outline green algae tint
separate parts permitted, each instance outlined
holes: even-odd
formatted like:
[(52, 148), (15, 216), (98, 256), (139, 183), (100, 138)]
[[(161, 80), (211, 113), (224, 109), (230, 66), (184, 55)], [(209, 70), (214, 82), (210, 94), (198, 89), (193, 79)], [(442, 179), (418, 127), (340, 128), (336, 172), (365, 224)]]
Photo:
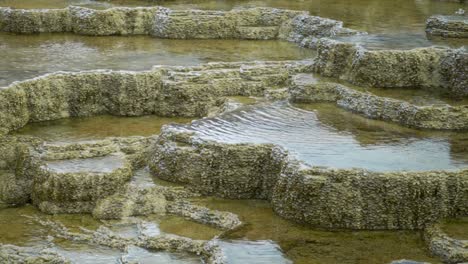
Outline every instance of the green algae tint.
[(264, 0), (260, 1), (250, 0), (169, 0), (122, 0), (100, 1), (76, 0), (0, 0), (0, 6), (7, 6), (15, 8), (61, 8), (71, 5), (78, 5), (101, 8), (116, 6), (151, 6), (158, 5), (173, 8), (185, 9), (189, 8), (202, 9), (229, 10), (238, 7), (264, 6), (296, 10), (303, 10), (308, 11), (313, 15), (331, 18), (344, 21), (348, 27), (371, 32), (400, 32), (405, 31), (423, 33), (425, 21), (428, 17), (434, 14), (452, 14), (460, 8), (466, 8), (465, 4), (461, 3), (425, 0), (419, 1), (395, 0), (316, 0), (301, 1), (281, 0)]
[(167, 65), (188, 66), (202, 63), (220, 61), (226, 62), (239, 61), (272, 60), (297, 60), (315, 57), (315, 52), (309, 49), (301, 48), (292, 43), (279, 41), (231, 40), (180, 40), (158, 39), (147, 36), (101, 36), (97, 37), (68, 34), (47, 34), (21, 35), (5, 33), (0, 33), (0, 48), (2, 52), (2, 58), (0, 62), (0, 87), (6, 86), (12, 82), (36, 77), (48, 73), (59, 71), (76, 71), (100, 69), (125, 70), (132, 70), (136, 71), (149, 70), (155, 65)]
[(377, 96), (390, 98), (405, 101), (415, 105), (423, 106), (426, 105), (441, 105), (448, 104), (453, 106), (468, 105), (468, 98), (455, 99), (447, 97), (440, 91), (417, 88), (418, 87), (410, 88), (385, 88), (369, 87), (365, 87), (354, 85), (346, 81), (335, 78), (325, 77), (315, 74), (316, 75), (309, 75), (318, 82), (328, 82), (341, 84), (349, 88), (359, 91), (363, 92), (367, 92)]
[(449, 219), (445, 221), (442, 225), (442, 229), (449, 237), (461, 240), (468, 240), (468, 217), (459, 217), (457, 218)]
[(0, 209), (0, 243), (7, 244), (12, 244), (22, 246), (47, 245), (47, 237), (49, 230), (36, 222), (31, 217), (36, 216), (45, 217), (51, 220), (58, 221), (65, 225), (72, 231), (78, 231), (80, 226), (93, 230), (97, 229), (102, 224), (100, 221), (93, 219), (91, 215), (81, 214), (75, 214), (69, 215), (65, 214), (57, 215), (46, 215), (42, 213), (37, 209), (31, 205), (23, 206), (24, 207)]
[[(168, 216), (158, 216), (159, 222), (159, 227), (162, 232), (166, 233), (175, 234), (181, 236), (187, 237), (198, 240), (208, 240), (212, 239), (216, 236), (221, 235), (222, 231), (212, 227), (194, 222), (183, 218), (178, 216), (166, 215)], [(150, 221), (156, 216), (149, 216), (144, 219)]]
[(418, 1), (396, 0), (315, 0), (301, 1), (279, 0), (266, 0), (262, 1), (250, 0), (166, 0), (138, 0), (134, 1), (129, 0), (94, 1), (86, 0), (0, 0), (0, 6), (7, 6), (15, 8), (63, 8), (69, 5), (77, 5), (97, 9), (101, 9), (119, 6), (163, 6), (175, 9), (195, 9), (228, 10), (241, 7), (272, 7), (308, 11), (313, 15), (340, 20), (347, 27), (371, 33), (367, 36), (351, 37), (350, 41), (363, 43), (364, 46), (382, 48), (402, 48), (428, 46), (432, 44), (459, 47), (468, 44), (466, 40), (432, 38), (427, 40), (424, 29), (426, 19), (432, 15), (453, 15), (459, 8), (466, 9), (466, 4), (447, 1), (438, 1), (426, 0)]
[[(200, 257), (182, 253), (153, 252), (137, 247), (131, 247), (125, 252), (110, 248), (71, 241), (59, 238), (53, 238), (49, 235), (55, 235), (53, 231), (37, 223), (32, 217), (40, 217), (40, 219), (47, 219), (61, 223), (68, 228), (72, 232), (81, 232), (81, 228), (85, 228), (89, 230), (96, 230), (100, 226), (108, 226), (119, 235), (126, 237), (135, 237), (137, 234), (136, 224), (129, 224), (124, 221), (102, 221), (93, 219), (91, 215), (85, 214), (73, 214), (45, 215), (32, 206), (28, 205), (17, 208), (0, 209), (0, 244), (13, 244), (18, 246), (33, 247), (50, 247), (50, 250), (54, 251), (71, 260), (72, 263), (99, 264), (117, 263), (121, 257), (131, 260), (144, 261), (140, 263), (201, 263)], [(153, 221), (155, 232), (160, 233), (164, 233), (169, 230), (179, 234), (190, 234), (191, 230), (198, 230), (198, 234), (192, 231), (193, 236), (199, 238), (210, 239), (215, 235), (219, 234), (220, 231), (185, 220), (179, 217), (165, 216), (150, 216), (144, 220)]]
[(431, 257), (422, 240), (420, 232), (400, 231), (337, 231), (332, 232), (312, 229), (308, 227), (293, 223), (277, 216), (266, 201), (250, 200), (230, 200), (215, 198), (200, 198), (196, 202), (211, 209), (226, 210), (238, 214), (241, 220), (246, 224), (242, 227), (222, 237), (224, 239), (271, 240), (279, 244), (286, 256), (296, 263), (300, 264), (339, 263), (388, 263), (394, 260), (403, 259), (441, 263), (436, 259)]
[(23, 135), (36, 136), (49, 141), (72, 141), (83, 140), (102, 139), (108, 137), (148, 136), (159, 134), (162, 126), (167, 124), (176, 123), (188, 123), (193, 119), (187, 118), (166, 118), (154, 116), (130, 117), (119, 117), (106, 115), (101, 116), (82, 118), (70, 118), (44, 122), (29, 124), (14, 133), (18, 135)]

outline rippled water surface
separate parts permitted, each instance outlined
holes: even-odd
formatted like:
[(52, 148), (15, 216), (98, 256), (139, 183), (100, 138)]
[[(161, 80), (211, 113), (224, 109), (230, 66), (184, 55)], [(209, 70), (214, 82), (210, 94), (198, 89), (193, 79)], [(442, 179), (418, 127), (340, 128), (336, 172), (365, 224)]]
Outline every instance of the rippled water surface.
[(194, 131), (203, 138), (222, 142), (235, 143), (249, 142), (254, 143), (273, 143), (284, 147), (299, 159), (311, 165), (318, 166), (328, 166), (340, 168), (360, 167), (378, 171), (451, 169), (464, 167), (468, 165), (468, 133), (452, 133), (426, 132), (409, 129), (385, 122), (369, 120), (360, 116), (342, 110), (330, 104), (317, 104), (292, 106), (286, 103), (275, 103), (247, 107), (216, 117), (193, 122), (190, 126), (183, 128), (189, 131)]
[(218, 61), (288, 60), (293, 60), (309, 58), (314, 56), (314, 52), (309, 49), (300, 48), (291, 43), (276, 41), (209, 40), (173, 40), (157, 39), (147, 36), (141, 36), (119, 37), (115, 36), (105, 37), (96, 37), (62, 34), (16, 35), (17, 34), (0, 33), (0, 87), (15, 81), (36, 77), (43, 74), (58, 71), (74, 71), (98, 69), (131, 70), (149, 70), (154, 65), (195, 65), (200, 63)]

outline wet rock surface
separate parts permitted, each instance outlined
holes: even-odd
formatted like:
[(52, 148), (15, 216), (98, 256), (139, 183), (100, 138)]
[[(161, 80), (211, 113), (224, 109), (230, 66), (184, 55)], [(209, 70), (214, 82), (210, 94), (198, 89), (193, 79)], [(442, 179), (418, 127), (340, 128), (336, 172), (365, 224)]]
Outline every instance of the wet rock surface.
[(238, 95), (262, 95), (264, 90), (274, 85), (284, 84), (289, 78), (291, 73), (300, 72), (307, 70), (308, 62), (288, 62), (214, 63), (191, 67), (157, 67), (148, 72), (94, 71), (75, 73), (60, 73), (48, 75), (27, 81), (15, 83), (4, 89), (0, 90), (0, 101), (5, 102), (1, 106), (0, 119), (4, 124), (1, 129), (3, 134), (23, 126), (27, 123), (58, 119), (67, 117), (90, 116), (104, 114), (110, 114), (124, 116), (138, 116), (152, 114), (156, 114), (160, 116), (169, 116), (202, 117), (222, 106), (224, 102), (224, 97)]
[(449, 236), (442, 230), (440, 225), (441, 224), (437, 223), (427, 227), (424, 231), (424, 238), (430, 249), (432, 253), (442, 258), (445, 263), (463, 263), (468, 261), (468, 241), (456, 239)]
[[(446, 217), (467, 214), (466, 200), (463, 196), (468, 183), (466, 170), (447, 172), (440, 171), (389, 173), (378, 173), (362, 170), (345, 170), (308, 168), (288, 160), (287, 155), (277, 147), (270, 145), (225, 144), (205, 141), (187, 134), (168, 131), (162, 135), (153, 152), (150, 164), (153, 173), (166, 180), (186, 183), (193, 189), (209, 195), (233, 198), (253, 198), (270, 200), (276, 212), (283, 217), (300, 222), (327, 228), (376, 229), (421, 229), (427, 224)], [(186, 160), (191, 160), (190, 166), (182, 166), (176, 164), (188, 164)], [(226, 153), (230, 153), (230, 159), (222, 158)], [(255, 166), (249, 165), (249, 161), (258, 162)], [(219, 161), (221, 166), (212, 166)], [(231, 186), (242, 186), (238, 190)], [(242, 173), (238, 175), (233, 172)]]
[(468, 17), (464, 15), (443, 16), (439, 15), (440, 16), (433, 16), (429, 18), (426, 22), (426, 34), (433, 36), (440, 36), (448, 38), (468, 38)]
[[(365, 34), (345, 27), (342, 22), (310, 15), (306, 12), (269, 8), (238, 8), (230, 11), (178, 10), (161, 7), (114, 8), (99, 10), (71, 6), (63, 9), (22, 9), (0, 8), (0, 31), (19, 33), (66, 32), (95, 36), (124, 35), (150, 35), (158, 38), (201, 39), (285, 40), (319, 51), (315, 61), (211, 63), (188, 67), (155, 66), (151, 71), (138, 72), (101, 70), (71, 73), (60, 72), (13, 84), (0, 90), (0, 207), (11, 207), (31, 202), (46, 214), (89, 213), (96, 219), (111, 220), (170, 214), (224, 230), (221, 236), (248, 226), (234, 213), (210, 209), (192, 202), (194, 198), (206, 195), (237, 199), (267, 200), (278, 215), (298, 223), (325, 229), (386, 230), (423, 230), (429, 249), (447, 263), (467, 262), (466, 241), (451, 238), (438, 227), (438, 220), (468, 215), (468, 172), (466, 168), (451, 170), (373, 172), (362, 169), (340, 169), (308, 166), (294, 159), (285, 149), (273, 144), (226, 143), (210, 141), (172, 127), (166, 127), (160, 136), (115, 138), (101, 140), (52, 143), (33, 137), (11, 136), (7, 134), (32, 122), (110, 114), (120, 116), (139, 116), (151, 114), (168, 117), (195, 117), (216, 116), (233, 108), (227, 96), (254, 96), (274, 101), (288, 99), (297, 102), (331, 102), (372, 119), (380, 119), (422, 129), (467, 130), (468, 112), (466, 105), (420, 106), (363, 92), (332, 82), (321, 83), (297, 74), (313, 72), (363, 86), (383, 88), (412, 88), (442, 91), (446, 96), (461, 99), (467, 96), (467, 50), (431, 47), (408, 50), (368, 50), (354, 43), (337, 41), (329, 38)], [(274, 243), (211, 239), (201, 240), (170, 234), (151, 233), (151, 224), (136, 218), (137, 235), (120, 234), (103, 225), (93, 230), (80, 227), (74, 232), (59, 222), (37, 217), (30, 218), (53, 231), (55, 237), (69, 241), (111, 248), (124, 253), (118, 261), (129, 264), (134, 250), (143, 256), (157, 250), (192, 254), (205, 263), (225, 263), (230, 251), (246, 249), (247, 254), (229, 258), (251, 263), (251, 254), (256, 254), (255, 261), (290, 263)], [(24, 263), (69, 263), (59, 253), (45, 249), (0, 245), (0, 261)], [(448, 37), (464, 37), (464, 20), (449, 18), (431, 18), (428, 22), (428, 33)], [(156, 178), (184, 185), (180, 187), (157, 185), (148, 174), (137, 172), (147, 165)], [(304, 245), (311, 241), (293, 241), (294, 245)], [(414, 263), (408, 259), (391, 263)], [(53, 242), (54, 237), (47, 237), (47, 242)]]
[(452, 106), (448, 105), (442, 106), (437, 105), (429, 106), (416, 106), (404, 101), (381, 97), (368, 93), (360, 92), (339, 84), (328, 82), (319, 82), (312, 77), (299, 75), (294, 78), (290, 87), (291, 101), (296, 102), (308, 103), (317, 102), (332, 102), (345, 109), (364, 115), (369, 118), (378, 119), (395, 122), (407, 126), (428, 129), (453, 129), (464, 130), (468, 129), (468, 108), (465, 106)]

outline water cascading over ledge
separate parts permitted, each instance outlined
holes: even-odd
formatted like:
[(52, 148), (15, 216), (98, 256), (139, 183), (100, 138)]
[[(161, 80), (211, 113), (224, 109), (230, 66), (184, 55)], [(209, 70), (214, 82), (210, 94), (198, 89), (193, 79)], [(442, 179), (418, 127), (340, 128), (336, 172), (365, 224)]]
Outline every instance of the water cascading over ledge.
[[(313, 101), (316, 96), (328, 95), (341, 106), (356, 112), (364, 102), (374, 101), (372, 109), (361, 109), (361, 113), (372, 118), (388, 120), (419, 128), (452, 129), (465, 129), (466, 107), (452, 108), (435, 106), (422, 118), (432, 117), (426, 120), (410, 122), (376, 114), (390, 105), (396, 111), (408, 106), (367, 95), (352, 93), (345, 87), (334, 86), (328, 90), (307, 86), (298, 87), (293, 78), (295, 74), (317, 72), (324, 75), (340, 78), (359, 85), (399, 88), (441, 89), (453, 97), (466, 97), (466, 50), (428, 48), (405, 51), (369, 51), (350, 43), (341, 43), (319, 38), (358, 33), (341, 27), (341, 22), (314, 17), (302, 12), (273, 9), (243, 9), (226, 12), (212, 11), (175, 11), (164, 8), (117, 8), (101, 11), (75, 7), (58, 10), (15, 10), (7, 8), (0, 9), (0, 27), (3, 31), (23, 33), (56, 32), (71, 32), (88, 35), (124, 35), (147, 34), (157, 37), (190, 39), (195, 38), (274, 39), (293, 41), (303, 46), (318, 49), (319, 57), (312, 63), (299, 62), (211, 64), (194, 67), (160, 67), (147, 72), (97, 71), (52, 74), (24, 82), (15, 83), (0, 91), (1, 106), (0, 119), (5, 125), (0, 132), (4, 134), (23, 126), (28, 123), (69, 117), (108, 114), (131, 116), (154, 114), (165, 116), (204, 116), (223, 105), (224, 97), (230, 95), (269, 95), (272, 86), (278, 86), (282, 95), (292, 94)], [(356, 169), (309, 168), (290, 158), (284, 150), (274, 145), (226, 144), (204, 141), (192, 135), (166, 129), (156, 142), (145, 142), (154, 147), (149, 157), (153, 173), (163, 179), (186, 184), (188, 188), (204, 194), (240, 199), (252, 198), (269, 200), (279, 215), (294, 221), (331, 229), (422, 229), (443, 218), (468, 214), (467, 204), (468, 174), (467, 169), (451, 171), (401, 172), (380, 173)], [(31, 147), (42, 143), (34, 139), (20, 139), (8, 136), (0, 141), (2, 161), (0, 168), (8, 170), (0, 199), (19, 204), (33, 199), (45, 211), (61, 213), (67, 211), (50, 204), (76, 199), (80, 202), (91, 202), (90, 206), (77, 206), (77, 212), (91, 212), (106, 218), (126, 216), (138, 213), (126, 201), (135, 204), (142, 202), (136, 197), (120, 192), (119, 186), (108, 185), (106, 179), (93, 186), (88, 180), (89, 193), (68, 193), (53, 187), (68, 182), (55, 175), (24, 170), (43, 165), (31, 163)], [(128, 164), (124, 165), (121, 182), (128, 182)], [(115, 213), (114, 208), (128, 206), (124, 211)], [(5, 190), (13, 190), (16, 196), (7, 196)], [(113, 188), (108, 192), (101, 192), (100, 187)], [(103, 198), (96, 207), (93, 200)], [(174, 205), (171, 210), (178, 211), (178, 206)]]

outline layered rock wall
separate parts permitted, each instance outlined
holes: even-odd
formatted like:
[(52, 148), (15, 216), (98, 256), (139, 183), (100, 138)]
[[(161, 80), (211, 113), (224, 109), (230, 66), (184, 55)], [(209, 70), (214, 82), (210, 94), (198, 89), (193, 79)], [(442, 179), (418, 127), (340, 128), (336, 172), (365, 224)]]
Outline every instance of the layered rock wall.
[(0, 135), (19, 128), (30, 122), (37, 122), (62, 118), (106, 114), (125, 116), (138, 116), (150, 114), (155, 114), (161, 116), (169, 116), (202, 117), (223, 104), (225, 96), (246, 95), (263, 95), (264, 91), (275, 85), (285, 85), (292, 73), (300, 72), (307, 69), (307, 63), (282, 61), (284, 62), (237, 63), (214, 63), (191, 67), (158, 67), (145, 72), (111, 71), (100, 70), (74, 73), (57, 73), (21, 82), (17, 82), (0, 90)]
[(286, 218), (298, 222), (325, 228), (374, 229), (420, 229), (442, 218), (468, 214), (468, 169), (450, 172), (441, 171), (380, 173), (362, 170), (344, 170), (321, 168), (311, 168), (290, 160), (285, 152), (273, 145), (235, 144), (224, 144), (201, 140), (193, 135), (167, 128), (155, 146), (150, 162), (150, 167), (155, 175), (169, 181), (184, 183), (191, 188), (204, 194), (232, 198), (253, 198), (270, 200), (276, 213)]
[(329, 82), (321, 82), (311, 78), (308, 80), (299, 75), (294, 78), (289, 88), (290, 100), (294, 102), (304, 103), (327, 102), (332, 102), (343, 108), (363, 115), (369, 118), (395, 122), (406, 126), (424, 129), (437, 129), (464, 130), (468, 129), (468, 106), (435, 105), (423, 106), (415, 105), (404, 101), (377, 96), (371, 93), (358, 91), (340, 84)]
[(233, 145), (219, 144), (212, 142), (199, 144), (187, 134), (168, 133), (160, 137), (150, 158), (149, 165), (153, 173), (162, 179), (183, 184), (192, 189), (205, 195), (213, 195), (235, 199), (270, 199), (272, 189), (282, 169), (285, 154), (282, 150), (271, 145), (261, 145), (239, 144)]
[(300, 42), (305, 38), (332, 36), (343, 33), (348, 34), (355, 33), (355, 31), (342, 28), (342, 22), (311, 16), (307, 12), (269, 8), (262, 8), (234, 9), (230, 11), (190, 10), (174, 10), (162, 7), (117, 7), (104, 10), (98, 10), (74, 6), (62, 9), (34, 9), (30, 10), (22, 9), (0, 8), (0, 31), (19, 33), (64, 32), (72, 32), (77, 34), (101, 36), (108, 35), (150, 35), (161, 38), (190, 39), (286, 39), (291, 41)]
[(426, 33), (430, 36), (439, 36), (449, 38), (468, 38), (468, 17), (463, 15), (444, 16), (440, 15), (432, 16), (426, 21)]
[(324, 76), (342, 79), (361, 86), (384, 88), (419, 88), (431, 90), (437, 89), (452, 97), (464, 97), (468, 95), (467, 75), (465, 74), (468, 66), (468, 55), (463, 47), (459, 50), (439, 48), (423, 48), (408, 50), (379, 50), (373, 51), (367, 50), (355, 44), (341, 42), (324, 38), (317, 42), (318, 57), (316, 58), (314, 71)]

